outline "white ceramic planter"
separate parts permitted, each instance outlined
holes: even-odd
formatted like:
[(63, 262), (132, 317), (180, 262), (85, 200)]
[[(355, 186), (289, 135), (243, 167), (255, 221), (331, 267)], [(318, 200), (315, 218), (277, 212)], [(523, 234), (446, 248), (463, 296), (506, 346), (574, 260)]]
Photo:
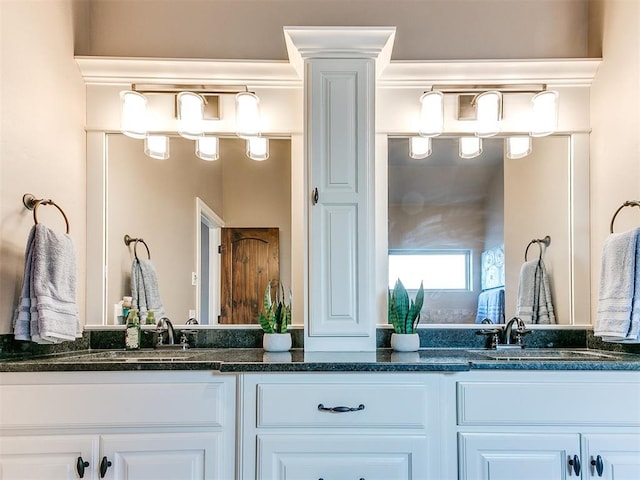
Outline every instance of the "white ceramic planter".
[(402, 334), (392, 333), (391, 340), (391, 348), (398, 352), (414, 352), (418, 350), (420, 346), (420, 342), (419, 337), (417, 333), (411, 334)]
[(290, 333), (274, 333), (270, 334), (266, 333), (263, 336), (263, 349), (268, 352), (283, 352), (287, 351), (291, 348), (292, 344), (292, 339)]

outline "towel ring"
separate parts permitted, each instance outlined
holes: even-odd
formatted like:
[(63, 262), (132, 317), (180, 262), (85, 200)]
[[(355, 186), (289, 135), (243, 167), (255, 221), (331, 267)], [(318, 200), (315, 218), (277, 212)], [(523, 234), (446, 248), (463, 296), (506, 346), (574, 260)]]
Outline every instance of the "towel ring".
[(148, 255), (148, 259), (150, 260), (150, 251), (148, 246), (145, 241), (141, 238), (134, 238), (130, 237), (127, 233), (124, 237), (124, 242), (126, 246), (129, 246), (133, 241), (134, 245), (134, 255), (136, 259), (137, 260), (138, 260), (137, 249), (138, 243), (142, 243), (145, 247)]
[(23, 203), (26, 208), (33, 211), (34, 224), (38, 224), (37, 214), (37, 210), (40, 205), (51, 205), (57, 208), (62, 215), (64, 219), (66, 226), (66, 233), (69, 234), (70, 228), (68, 218), (62, 208), (51, 199), (36, 199), (34, 195), (28, 193), (23, 195)]
[(528, 251), (531, 245), (535, 243), (536, 244), (538, 244), (539, 248), (539, 260), (541, 260), (543, 256), (543, 249), (542, 245), (544, 244), (546, 248), (550, 245), (551, 241), (551, 239), (549, 235), (548, 235), (541, 239), (534, 239), (530, 241), (526, 248), (525, 253), (525, 262), (529, 260), (527, 260), (528, 255)]
[(614, 232), (614, 224), (616, 217), (621, 210), (626, 207), (634, 207), (632, 206), (640, 207), (640, 201), (625, 201), (615, 212), (612, 218), (610, 225), (610, 233), (613, 234)]

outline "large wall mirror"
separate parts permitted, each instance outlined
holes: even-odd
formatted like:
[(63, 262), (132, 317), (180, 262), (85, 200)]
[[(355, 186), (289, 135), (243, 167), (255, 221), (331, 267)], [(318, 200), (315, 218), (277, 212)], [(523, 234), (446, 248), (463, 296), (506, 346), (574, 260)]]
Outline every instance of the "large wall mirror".
[[(287, 139), (270, 139), (270, 157), (264, 161), (252, 161), (246, 154), (246, 142), (238, 138), (220, 138), (220, 158), (215, 161), (203, 161), (194, 154), (194, 142), (175, 135), (170, 138), (170, 159), (157, 160), (144, 155), (142, 142), (117, 133), (107, 134), (104, 164), (104, 205), (94, 205), (94, 211), (102, 209), (106, 225), (104, 239), (105, 288), (102, 323), (110, 325), (119, 323), (114, 314), (115, 304), (131, 291), (132, 264), (136, 254), (147, 260), (147, 250), (142, 243), (125, 245), (124, 236), (144, 239), (157, 275), (160, 296), (166, 315), (176, 324), (183, 324), (192, 316), (205, 326), (229, 323), (257, 323), (258, 318), (248, 313), (241, 320), (221, 319), (217, 316), (231, 303), (237, 311), (257, 309), (257, 303), (252, 300), (250, 305), (239, 305), (235, 297), (230, 301), (222, 295), (226, 265), (220, 259), (221, 229), (226, 229), (235, 238), (249, 230), (253, 241), (257, 230), (269, 229), (276, 234), (276, 273), (283, 285), (291, 286), (291, 141)], [(250, 265), (252, 261), (263, 261), (259, 240), (244, 249), (242, 259), (236, 259), (236, 264), (248, 265), (254, 270), (262, 268)], [(236, 277), (233, 289), (244, 287), (257, 290), (255, 275), (247, 278)]]
[[(549, 275), (557, 323), (564, 325), (575, 323), (573, 299), (576, 294), (574, 276), (575, 258), (585, 258), (589, 255), (584, 246), (577, 246), (574, 241), (572, 211), (589, 209), (586, 198), (576, 198), (574, 186), (575, 176), (580, 174), (583, 183), (586, 164), (577, 169), (572, 154), (572, 140), (570, 135), (555, 135), (533, 139), (531, 155), (517, 159), (504, 158), (504, 138), (485, 138), (481, 155), (469, 159), (459, 158), (457, 137), (439, 137), (432, 140), (432, 155), (420, 160), (409, 157), (409, 139), (405, 137), (388, 138), (388, 219), (389, 279), (391, 285), (396, 277), (406, 278), (405, 283), (416, 283), (411, 277), (430, 279), (420, 323), (439, 324), (476, 324), (479, 294), (496, 286), (504, 289), (506, 320), (515, 314), (520, 269), (525, 259), (525, 251), (531, 240), (549, 236), (552, 243), (545, 249), (543, 244), (544, 261)], [(433, 266), (430, 271), (418, 273), (415, 266), (430, 255), (449, 257), (452, 261), (443, 267)], [(529, 261), (539, 256), (538, 244), (534, 244), (528, 251)], [(406, 255), (412, 266), (402, 270), (402, 259)], [(458, 269), (458, 280), (449, 280), (447, 274)], [(502, 278), (495, 278), (497, 267)], [(456, 255), (460, 262), (452, 263)]]

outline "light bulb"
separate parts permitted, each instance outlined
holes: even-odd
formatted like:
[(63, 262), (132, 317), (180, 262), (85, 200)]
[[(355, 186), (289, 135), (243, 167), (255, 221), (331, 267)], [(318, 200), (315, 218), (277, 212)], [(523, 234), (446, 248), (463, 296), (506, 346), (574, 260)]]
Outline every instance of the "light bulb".
[(507, 142), (506, 156), (511, 159), (517, 159), (525, 157), (531, 153), (532, 149), (531, 138), (527, 135), (518, 135), (506, 138)]
[(177, 95), (178, 117), (178, 133), (185, 138), (194, 140), (203, 134), (204, 130), (203, 120), (204, 110), (204, 100), (202, 96), (191, 92), (181, 92)]
[(146, 97), (138, 92), (130, 91), (124, 91), (120, 93), (122, 105), (121, 118), (121, 129), (122, 133), (132, 138), (141, 139), (145, 138), (147, 131), (146, 113), (147, 101)]
[(500, 130), (501, 105), (502, 101), (502, 94), (497, 91), (488, 91), (478, 95), (475, 100), (477, 110), (476, 133), (477, 137), (488, 137), (496, 135)]
[(479, 156), (482, 152), (482, 138), (476, 137), (466, 136), (468, 137), (460, 137), (459, 142), (459, 155), (461, 158), (468, 159), (473, 158)]
[(268, 139), (264, 137), (252, 137), (247, 140), (247, 156), (253, 160), (259, 161), (263, 161), (269, 158), (269, 146)]
[(165, 135), (153, 134), (147, 134), (145, 138), (144, 147), (144, 153), (152, 158), (163, 160), (169, 158), (169, 137)]
[(425, 92), (420, 98), (421, 108), (419, 136), (430, 137), (437, 136), (441, 134), (443, 130), (444, 118), (443, 103), (444, 97), (442, 93), (437, 91)]
[(430, 137), (413, 136), (415, 137), (410, 137), (409, 152), (409, 156), (414, 159), (423, 159), (428, 157), (432, 152), (432, 141)]
[(260, 116), (258, 104), (259, 100), (257, 96), (249, 92), (241, 92), (236, 95), (236, 133), (239, 137), (247, 139), (251, 137), (258, 137), (260, 134)]
[(196, 151), (195, 149), (196, 156), (203, 160), (210, 161), (216, 161), (219, 157), (219, 141), (217, 136), (204, 135), (196, 139)]
[(532, 125), (530, 135), (534, 137), (539, 137), (548, 135), (557, 130), (558, 122), (558, 93), (554, 91), (544, 91), (535, 95), (532, 100)]

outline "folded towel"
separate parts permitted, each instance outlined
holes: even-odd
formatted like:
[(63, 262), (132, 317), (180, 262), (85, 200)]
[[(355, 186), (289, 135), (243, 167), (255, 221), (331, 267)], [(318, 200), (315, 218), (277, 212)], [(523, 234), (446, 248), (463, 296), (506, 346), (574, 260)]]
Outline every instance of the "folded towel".
[(521, 267), (518, 292), (516, 312), (516, 316), (520, 317), (525, 323), (544, 324), (556, 324), (549, 279), (542, 259), (525, 262)]
[(640, 341), (640, 229), (635, 229), (627, 232), (609, 235), (603, 244), (602, 263), (598, 300), (598, 306), (594, 331), (595, 336), (601, 336), (604, 341), (631, 343), (636, 343)]
[(41, 224), (37, 224), (32, 229), (29, 235), (25, 257), (25, 270), (21, 295), (14, 319), (14, 337), (19, 340), (31, 340), (38, 343), (59, 343), (66, 340), (74, 340), (83, 334), (79, 319), (76, 301), (76, 256), (73, 241), (66, 233), (58, 233)]
[(160, 297), (157, 276), (155, 268), (150, 260), (144, 260), (134, 259), (132, 266), (131, 282), (132, 292), (132, 308), (137, 308), (139, 311), (140, 322), (145, 324), (148, 311), (153, 309), (156, 320), (165, 316), (165, 312)]
[(482, 291), (478, 297), (478, 306), (476, 319), (476, 323), (481, 323), (485, 318), (489, 318), (494, 323), (505, 323), (505, 293), (503, 288), (496, 288)]

